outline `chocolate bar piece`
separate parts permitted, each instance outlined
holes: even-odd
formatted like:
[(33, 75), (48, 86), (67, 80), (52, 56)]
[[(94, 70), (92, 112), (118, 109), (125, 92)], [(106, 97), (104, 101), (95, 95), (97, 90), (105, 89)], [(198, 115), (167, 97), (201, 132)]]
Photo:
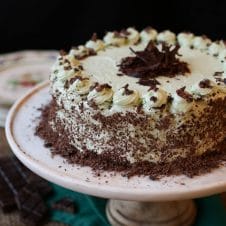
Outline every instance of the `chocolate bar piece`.
[(33, 189), (37, 191), (44, 197), (45, 197), (52, 193), (53, 190), (48, 181), (47, 181), (43, 179), (37, 175), (35, 174), (18, 161), (16, 158), (13, 158), (13, 164), (14, 164), (16, 168), (20, 173), (26, 181), (29, 185), (30, 184)]
[(30, 226), (34, 226), (38, 225), (42, 222), (43, 222), (47, 215), (48, 215), (48, 211), (47, 207), (42, 198), (38, 192), (35, 192), (29, 189), (29, 185), (28, 187), (24, 187), (17, 193), (16, 197), (15, 197), (18, 208), (20, 210), (20, 214), (22, 221), (26, 224)]
[(7, 184), (10, 188), (10, 189), (13, 193), (15, 195), (27, 184), (25, 180), (16, 167), (14, 166), (13, 161), (11, 158), (1, 158), (0, 161), (0, 174), (3, 178)]
[(75, 208), (74, 201), (67, 197), (66, 197), (64, 198), (63, 198), (55, 202), (51, 205), (52, 209), (57, 210), (58, 210), (71, 213), (75, 213), (76, 209)]
[(5, 181), (2, 177), (1, 175), (0, 178), (0, 206), (4, 213), (7, 213), (12, 211), (16, 208), (16, 204), (15, 201), (14, 196), (9, 187)]

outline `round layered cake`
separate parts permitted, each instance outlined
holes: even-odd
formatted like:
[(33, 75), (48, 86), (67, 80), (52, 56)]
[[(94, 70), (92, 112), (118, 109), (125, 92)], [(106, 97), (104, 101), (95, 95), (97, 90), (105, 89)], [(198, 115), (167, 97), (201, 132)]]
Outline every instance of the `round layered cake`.
[(36, 130), (37, 134), (45, 140), (46, 145), (51, 146), (53, 152), (61, 155), (71, 162), (106, 170), (129, 170), (135, 174), (151, 174), (155, 168), (158, 172), (169, 172), (171, 168), (177, 169), (179, 162), (184, 171), (184, 165), (192, 165), (195, 161), (206, 166), (207, 162), (213, 162), (208, 155), (212, 158), (215, 153), (222, 152), (226, 136), (226, 45), (224, 41), (212, 41), (205, 36), (196, 36), (192, 33), (184, 32), (177, 35), (168, 30), (159, 33), (154, 29), (149, 27), (139, 32), (132, 27), (122, 31), (107, 32), (103, 39), (99, 39), (96, 34), (84, 45), (72, 48), (69, 52), (61, 51), (57, 60), (53, 66), (50, 81), (52, 99), (51, 103), (42, 110), (42, 118)]

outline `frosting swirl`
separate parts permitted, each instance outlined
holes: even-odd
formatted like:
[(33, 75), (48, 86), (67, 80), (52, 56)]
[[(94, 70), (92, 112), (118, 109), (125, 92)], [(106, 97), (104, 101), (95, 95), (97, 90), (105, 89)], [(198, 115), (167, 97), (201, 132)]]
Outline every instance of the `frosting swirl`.
[(98, 105), (101, 105), (107, 102), (109, 102), (111, 101), (113, 96), (113, 92), (111, 88), (112, 87), (106, 84), (104, 84), (96, 87), (88, 94), (87, 98), (89, 101), (92, 100)]
[(156, 40), (157, 34), (158, 34), (156, 30), (150, 27), (149, 27), (145, 28), (145, 29), (141, 31), (140, 36), (142, 41), (147, 42)]
[(86, 42), (85, 46), (88, 48), (94, 49), (95, 52), (96, 50), (96, 52), (104, 49), (105, 47), (104, 42), (102, 40), (98, 39), (96, 40), (90, 40), (87, 42)]
[[(190, 94), (185, 91), (185, 87), (182, 87), (184, 88), (179, 89), (183, 91), (185, 95), (184, 97), (177, 91), (173, 96), (172, 95), (173, 99), (171, 107), (171, 112), (174, 114), (186, 113), (186, 112), (190, 111), (193, 105), (193, 101), (189, 98), (191, 97)], [(188, 98), (185, 97), (186, 95)]]
[(91, 55), (95, 55), (97, 53), (93, 50), (95, 49), (89, 48), (87, 48), (87, 47), (83, 45), (79, 45), (78, 47), (74, 48), (71, 49), (69, 53), (69, 55), (71, 55), (80, 60), (86, 57)]
[(208, 52), (212, 55), (218, 55), (219, 53), (219, 51), (220, 53), (222, 49), (221, 45), (215, 42), (212, 42), (208, 49)]
[(106, 44), (108, 45), (112, 45), (121, 46), (125, 44), (126, 43), (126, 39), (125, 36), (118, 32), (107, 32), (107, 33), (104, 37), (103, 39)]
[(127, 85), (123, 87), (116, 92), (113, 97), (113, 101), (114, 105), (122, 107), (130, 107), (135, 106), (139, 104), (139, 93), (135, 90), (130, 90), (128, 89), (128, 85)]
[(181, 32), (183, 33), (179, 33), (177, 37), (178, 41), (178, 43), (182, 46), (190, 47), (192, 45), (193, 37), (194, 39), (194, 34), (185, 32)]
[(149, 113), (150, 112), (154, 109), (151, 108), (156, 108), (160, 107), (165, 104), (167, 103), (168, 96), (166, 92), (163, 90), (159, 88), (155, 89), (157, 90), (150, 90), (145, 96), (144, 94), (143, 100), (143, 104), (145, 112)]
[(128, 33), (127, 37), (129, 42), (129, 44), (135, 44), (139, 41), (140, 37), (140, 36), (139, 32), (135, 29), (130, 27), (131, 28), (129, 28), (126, 30)]
[(91, 83), (90, 79), (87, 77), (83, 77), (80, 76), (72, 78), (75, 80), (70, 86), (69, 91), (75, 90), (76, 93), (80, 95), (83, 95), (89, 93), (90, 88), (92, 84)]
[(176, 35), (172, 32), (168, 30), (166, 30), (158, 34), (157, 39), (157, 41), (162, 42), (167, 42), (169, 44), (175, 44), (176, 39)]
[(225, 61), (226, 59), (226, 48), (225, 48), (219, 52), (218, 58), (223, 61)]
[(194, 37), (193, 41), (193, 45), (196, 49), (203, 50), (207, 49), (208, 45), (212, 44), (211, 43), (211, 40), (204, 36), (198, 36)]
[(188, 91), (196, 97), (205, 96), (211, 94), (213, 91), (213, 86), (215, 85), (212, 81), (208, 80), (203, 80), (191, 86), (190, 90)]

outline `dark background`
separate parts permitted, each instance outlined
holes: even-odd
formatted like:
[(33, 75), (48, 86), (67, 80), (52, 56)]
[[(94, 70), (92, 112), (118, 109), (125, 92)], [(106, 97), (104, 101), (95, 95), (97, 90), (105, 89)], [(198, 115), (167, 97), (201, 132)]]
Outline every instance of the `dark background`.
[(84, 1), (48, 0), (44, 1), (32, 0), (28, 1), (16, 0), (7, 0), (1, 1), (0, 14), (0, 53), (25, 49), (67, 49), (71, 46), (83, 43), (90, 38), (93, 32), (97, 32), (101, 37), (105, 31), (125, 28), (129, 26), (135, 26), (138, 30), (150, 25), (160, 30), (168, 28), (175, 32), (186, 31), (191, 31), (197, 34), (205, 34), (212, 39), (226, 39), (226, 0), (204, 1), (200, 0), (180, 1), (151, 0), (143, 1), (139, 0), (135, 1), (93, 1)]

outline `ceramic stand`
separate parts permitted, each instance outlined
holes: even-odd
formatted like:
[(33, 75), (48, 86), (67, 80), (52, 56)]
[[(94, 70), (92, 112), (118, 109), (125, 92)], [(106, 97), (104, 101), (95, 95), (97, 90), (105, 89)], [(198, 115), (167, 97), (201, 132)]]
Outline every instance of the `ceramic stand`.
[(160, 202), (141, 202), (129, 201), (113, 200), (109, 200), (106, 209), (107, 216), (110, 223), (114, 226), (190, 226), (194, 222), (196, 214), (196, 208), (194, 202), (191, 200), (182, 201)]
[[(206, 174), (190, 178), (183, 175), (167, 177), (155, 181), (151, 180), (147, 177), (135, 177), (127, 178), (122, 176), (118, 173), (112, 174), (108, 172), (104, 172), (98, 178), (89, 167), (81, 167), (69, 164), (61, 157), (57, 156), (53, 158), (50, 151), (47, 147), (44, 147), (43, 142), (40, 138), (34, 135), (36, 119), (40, 117), (40, 113), (37, 109), (47, 104), (51, 99), (49, 91), (48, 83), (43, 83), (35, 88), (29, 93), (17, 102), (11, 109), (8, 115), (6, 125), (6, 131), (7, 139), (14, 153), (20, 161), (33, 171), (45, 179), (69, 189), (91, 195), (110, 199), (107, 206), (107, 215), (110, 223), (114, 226), (189, 226), (194, 222), (196, 214), (196, 207), (191, 199), (195, 198), (208, 196), (226, 191), (226, 164)], [(134, 200), (132, 201), (119, 201), (121, 200)]]

